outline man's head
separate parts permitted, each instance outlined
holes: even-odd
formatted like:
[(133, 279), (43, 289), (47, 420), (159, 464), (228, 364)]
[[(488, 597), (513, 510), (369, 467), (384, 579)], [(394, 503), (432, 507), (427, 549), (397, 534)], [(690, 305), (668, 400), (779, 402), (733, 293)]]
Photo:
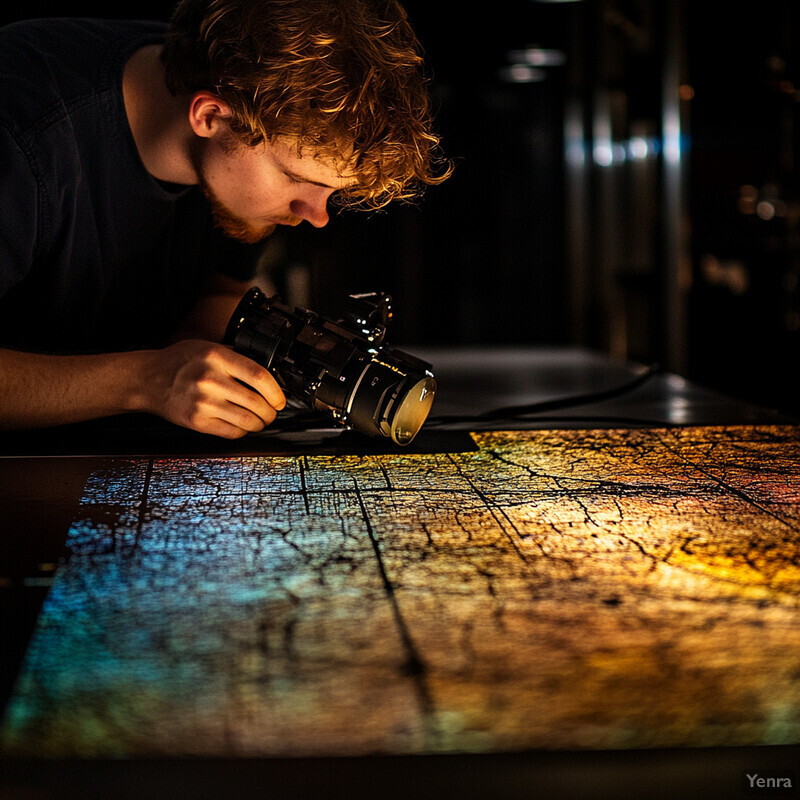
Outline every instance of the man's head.
[(415, 198), (424, 186), (441, 182), (449, 173), (449, 165), (438, 158), (438, 137), (432, 132), (428, 95), (419, 45), (402, 8), (393, 0), (182, 0), (175, 12), (170, 33), (162, 54), (169, 88), (175, 94), (217, 96), (227, 112), (226, 122), (238, 142), (249, 146), (291, 142), (299, 154), (309, 154), (324, 164), (344, 166), (348, 177), (336, 185), (336, 199), (344, 204), (378, 208), (393, 200)]
[(337, 192), (344, 192), (356, 184), (357, 178), (348, 172), (347, 160), (343, 158), (332, 159), (303, 147), (292, 137), (277, 137), (250, 145), (243, 143), (229, 128), (230, 110), (214, 93), (202, 91), (192, 96), (189, 111), (189, 120), (195, 136), (190, 155), (197, 181), (209, 200), (217, 224), (228, 235), (243, 242), (254, 243), (271, 234), (278, 225), (297, 225), (305, 220), (317, 228), (328, 223), (327, 201)]

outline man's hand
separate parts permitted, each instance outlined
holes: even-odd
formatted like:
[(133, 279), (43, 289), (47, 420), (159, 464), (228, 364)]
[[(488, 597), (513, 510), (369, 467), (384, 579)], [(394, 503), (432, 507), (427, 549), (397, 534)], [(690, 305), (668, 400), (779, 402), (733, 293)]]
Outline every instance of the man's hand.
[(0, 429), (26, 429), (71, 423), (128, 412), (149, 412), (191, 429), (228, 438), (238, 438), (252, 431), (259, 431), (274, 420), (277, 412), (285, 406), (284, 394), (270, 373), (255, 362), (223, 345), (199, 340), (185, 340), (163, 349), (94, 355), (65, 356), (28, 353), (0, 349)]
[(261, 430), (275, 420), (277, 411), (285, 407), (285, 396), (273, 376), (256, 362), (223, 345), (197, 340), (184, 340), (159, 351), (152, 351), (151, 377), (143, 383), (142, 410), (148, 410), (176, 424), (202, 432), (232, 439)]

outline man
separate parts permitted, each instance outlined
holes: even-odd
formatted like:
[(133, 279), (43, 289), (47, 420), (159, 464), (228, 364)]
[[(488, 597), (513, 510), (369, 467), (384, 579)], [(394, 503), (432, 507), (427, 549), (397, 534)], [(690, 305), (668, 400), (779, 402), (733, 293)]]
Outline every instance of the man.
[(202, 432), (234, 439), (267, 426), (286, 402), (281, 389), (267, 370), (219, 343), (229, 316), (251, 281), (260, 241), (280, 225), (326, 225), (328, 200), (379, 207), (446, 179), (449, 167), (437, 164), (418, 43), (396, 0), (182, 0), (166, 32), (161, 24), (78, 20), (47, 20), (16, 23), (0, 31), (0, 168), (0, 428), (31, 428), (142, 410)]

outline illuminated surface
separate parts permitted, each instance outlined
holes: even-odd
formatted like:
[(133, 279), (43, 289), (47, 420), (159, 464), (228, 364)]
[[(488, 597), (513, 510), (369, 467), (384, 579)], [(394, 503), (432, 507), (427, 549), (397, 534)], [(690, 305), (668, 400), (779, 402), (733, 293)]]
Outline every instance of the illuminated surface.
[(500, 751), (530, 748), (620, 748), (797, 743), (800, 737), (800, 438), (795, 427), (615, 431), (541, 431), (475, 434), (480, 450), (459, 454), (110, 460), (90, 478), (69, 537), (70, 559), (60, 569), (42, 612), (3, 727), (3, 742), (11, 753), (46, 755), (278, 755)]

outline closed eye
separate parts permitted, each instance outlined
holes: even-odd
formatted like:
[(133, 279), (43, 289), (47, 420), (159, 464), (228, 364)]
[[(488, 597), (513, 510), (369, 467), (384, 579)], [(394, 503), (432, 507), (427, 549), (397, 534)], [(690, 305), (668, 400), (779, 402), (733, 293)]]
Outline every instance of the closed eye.
[(291, 183), (298, 184), (307, 184), (317, 186), (326, 189), (336, 191), (338, 188), (327, 183), (302, 176), (287, 169), (283, 169), (283, 174), (289, 179)]

